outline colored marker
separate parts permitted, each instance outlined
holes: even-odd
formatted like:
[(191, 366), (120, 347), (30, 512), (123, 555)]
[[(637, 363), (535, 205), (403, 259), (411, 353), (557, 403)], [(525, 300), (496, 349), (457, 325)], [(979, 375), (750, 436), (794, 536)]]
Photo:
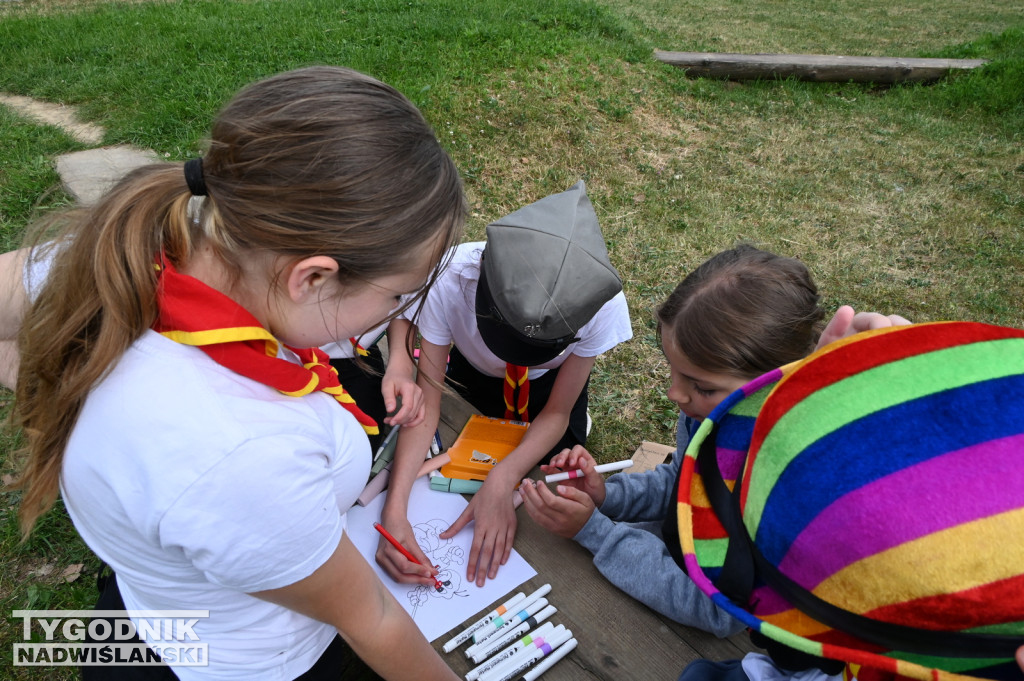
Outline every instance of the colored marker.
[(563, 658), (577, 646), (577, 639), (571, 638), (539, 663), (536, 667), (520, 677), (517, 681), (534, 681), (557, 662)]
[(447, 492), (465, 494), (475, 494), (483, 486), (483, 481), (452, 478), (438, 476), (430, 478), (430, 488), (435, 491)]
[(554, 606), (549, 604), (545, 608), (535, 615), (530, 617), (507, 633), (488, 640), (483, 643), (484, 648), (480, 649), (477, 653), (471, 656), (473, 662), (478, 664), (492, 655), (496, 651), (527, 632), (533, 627), (545, 620), (558, 610)]
[(365, 506), (371, 501), (387, 487), (390, 475), (391, 463), (387, 463), (381, 471), (371, 478), (357, 499), (357, 505)]
[[(576, 478), (582, 477), (586, 474), (580, 468), (576, 470), (548, 475), (545, 476), (545, 483), (558, 482)], [(631, 459), (621, 461), (612, 463), (603, 464), (595, 466), (595, 471), (599, 473), (607, 473), (622, 470), (630, 467), (634, 464)]]
[(516, 678), (540, 660), (550, 654), (560, 646), (572, 638), (572, 631), (564, 630), (555, 637), (534, 648), (521, 650), (509, 660), (497, 667), (487, 674), (480, 677), (480, 681), (510, 681)]
[(400, 428), (400, 424), (395, 424), (377, 449), (373, 456), (373, 462), (375, 463), (385, 451), (396, 437)]
[[(473, 638), (474, 644), (478, 644), (488, 637), (498, 629), (504, 628), (507, 621), (500, 617), (495, 617), (490, 623), (473, 634)], [(536, 601), (550, 592), (551, 588), (550, 584), (545, 584), (526, 597), (523, 602), (519, 604), (520, 611), (524, 611)]]
[[(379, 449), (379, 456), (372, 462), (371, 469), (371, 475), (377, 476), (385, 467), (390, 468), (390, 464), (393, 462), (397, 440), (392, 440), (388, 447), (383, 447)], [(399, 429), (397, 427), (391, 431), (394, 432)]]
[(563, 642), (571, 638), (571, 632), (567, 632), (563, 625), (558, 625), (542, 637), (538, 638), (530, 645), (519, 649), (500, 663), (477, 677), (476, 681), (494, 680), (503, 678), (510, 674), (516, 675), (513, 671), (528, 667), (555, 649)]
[(502, 615), (512, 608), (518, 606), (519, 603), (525, 600), (526, 597), (521, 591), (514, 596), (470, 625), (459, 634), (444, 644), (443, 649), (445, 653), (450, 652), (463, 643), (471, 638), (473, 633), (484, 626), (494, 618)]
[[(492, 628), (488, 624), (474, 635), (475, 643), (466, 650), (466, 658), (471, 658), (489, 647), (503, 635), (548, 605), (547, 599), (542, 597), (510, 617), (506, 618), (500, 625)], [(481, 632), (485, 632), (484, 636), (477, 637)]]
[[(543, 625), (536, 630), (520, 638), (468, 672), (466, 676), (467, 681), (474, 681), (481, 675), (508, 659), (516, 652), (549, 636), (555, 628), (553, 624), (549, 622)], [(473, 662), (477, 662), (476, 657)]]
[[(419, 565), (423, 564), (418, 560), (404, 547), (379, 523), (374, 523), (374, 528), (390, 543), (406, 557), (409, 561)], [(434, 577), (435, 587), (438, 592), (443, 591), (443, 586), (441, 582)]]

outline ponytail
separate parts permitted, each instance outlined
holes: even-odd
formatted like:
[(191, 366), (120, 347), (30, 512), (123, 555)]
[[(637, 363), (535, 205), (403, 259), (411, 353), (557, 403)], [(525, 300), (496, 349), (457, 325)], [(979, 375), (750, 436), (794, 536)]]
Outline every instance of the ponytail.
[[(19, 334), (20, 366), (15, 394), (14, 425), (22, 428), (27, 442), (22, 454), (26, 461), (17, 485), (24, 490), (19, 513), (23, 539), (27, 537), (39, 516), (51, 507), (57, 497), (64, 449), (90, 389), (107, 374), (128, 347), (152, 325), (156, 317), (156, 258), (162, 251), (174, 260), (190, 256), (196, 228), (186, 216), (189, 198), (180, 165), (151, 165), (132, 172), (94, 208), (76, 210), (48, 221), (39, 228), (62, 226), (56, 237), (48, 277), (31, 306)], [(29, 259), (38, 257), (38, 235)]]
[(57, 497), (64, 450), (90, 389), (108, 373), (126, 350), (153, 324), (157, 315), (157, 259), (164, 257), (180, 268), (188, 264), (198, 246), (209, 250), (229, 277), (240, 277), (243, 264), (264, 253), (295, 260), (314, 254), (326, 255), (338, 262), (340, 284), (357, 284), (400, 271), (422, 258), (424, 245), (434, 243), (434, 263), (460, 240), (466, 210), (460, 175), (427, 122), (413, 104), (393, 87), (348, 68), (317, 66), (281, 73), (242, 89), (216, 117), (204, 159), (189, 162), (188, 185), (182, 164), (156, 164), (133, 171), (92, 209), (73, 211), (49, 222), (62, 228), (49, 278), (28, 312), (18, 341), (21, 357), (12, 422), (27, 435), (26, 461), (19, 484), (24, 490), (20, 522), (25, 536)]

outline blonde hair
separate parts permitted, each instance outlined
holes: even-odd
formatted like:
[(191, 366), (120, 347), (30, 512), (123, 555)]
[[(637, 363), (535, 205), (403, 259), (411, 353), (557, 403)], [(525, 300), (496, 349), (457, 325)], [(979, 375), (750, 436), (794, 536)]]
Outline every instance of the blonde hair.
[(133, 342), (152, 326), (157, 314), (155, 261), (161, 254), (177, 266), (188, 263), (199, 245), (209, 246), (233, 277), (240, 276), (243, 259), (262, 252), (296, 259), (325, 254), (338, 262), (340, 283), (355, 283), (405, 270), (422, 255), (425, 243), (435, 243), (434, 262), (460, 240), (466, 210), (459, 173), (420, 112), (397, 90), (373, 78), (346, 68), (319, 66), (282, 73), (244, 88), (217, 116), (202, 163), (208, 197), (192, 198), (180, 164), (156, 164), (132, 171), (92, 209), (80, 209), (49, 219), (36, 233), (59, 228), (61, 236), (47, 280), (27, 313), (18, 341), (21, 358), (12, 420), (28, 438), (19, 485), (24, 491), (20, 512), (22, 535), (27, 537), (39, 516), (51, 507), (57, 496), (64, 449), (90, 389), (101, 380)]

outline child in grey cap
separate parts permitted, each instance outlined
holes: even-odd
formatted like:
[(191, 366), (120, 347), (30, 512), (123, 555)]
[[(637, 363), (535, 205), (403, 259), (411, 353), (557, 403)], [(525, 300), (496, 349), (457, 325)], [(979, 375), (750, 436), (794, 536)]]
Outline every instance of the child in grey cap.
[[(426, 298), (416, 320), (422, 338), (418, 380), (425, 397), (426, 417), (421, 426), (401, 430), (382, 519), (384, 526), (415, 555), (418, 551), (406, 515), (409, 492), (439, 420), (441, 392), (437, 387), (447, 375), (463, 396), (485, 415), (524, 421), (531, 424), (520, 446), (495, 466), (467, 508), (442, 537), (452, 536), (470, 521), (476, 521), (466, 577), (481, 586), (509, 557), (517, 525), (511, 492), (531, 468), (565, 448), (585, 443), (587, 432), (587, 385), (596, 357), (633, 336), (619, 276), (610, 263), (596, 215), (581, 181), (565, 192), (546, 197), (488, 225), (486, 242), (463, 243), (450, 252), (450, 263)], [(430, 584), (431, 568), (415, 565), (386, 543), (378, 549), (377, 560), (397, 581)], [(430, 565), (422, 555), (416, 555), (426, 567)]]

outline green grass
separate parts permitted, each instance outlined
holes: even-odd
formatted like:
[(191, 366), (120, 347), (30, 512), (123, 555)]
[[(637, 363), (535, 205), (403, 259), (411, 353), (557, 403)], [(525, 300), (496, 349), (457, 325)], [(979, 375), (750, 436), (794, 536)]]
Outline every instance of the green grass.
[[(629, 299), (635, 339), (599, 359), (591, 384), (594, 454), (609, 461), (630, 454), (642, 439), (671, 443), (676, 411), (663, 395), (667, 373), (654, 333), (653, 310), (684, 275), (713, 253), (742, 239), (808, 262), (831, 310), (841, 304), (902, 314), (914, 320), (971, 319), (1024, 327), (1024, 154), (1024, 0), (913, 0), (898, 7), (878, 0), (790, 1), (539, 0), (293, 2), (1, 3), (0, 11), (0, 90), (75, 105), (82, 117), (107, 128), (105, 143), (133, 143), (179, 160), (198, 153), (213, 113), (240, 86), (274, 72), (314, 63), (346, 64), (393, 83), (421, 107), (463, 172), (471, 208), (468, 238), (481, 238), (487, 222), (584, 178)], [(931, 85), (881, 88), (868, 85), (694, 80), (649, 57), (654, 49), (987, 58), (990, 65)], [(95, 564), (58, 508), (21, 548), (13, 519), (15, 495), (0, 497), (0, 610), (47, 604), (88, 606)], [(50, 163), (54, 155), (82, 148), (60, 132), (16, 118), (0, 107), (0, 236), (11, 246), (32, 215), (66, 202)], [(85, 576), (68, 585), (58, 578), (65, 566), (85, 562)], [(10, 629), (0, 631), (0, 648), (9, 656)]]
[(0, 152), (0, 243), (5, 251), (17, 246), (20, 234), (27, 221), (42, 211), (66, 204), (66, 197), (61, 191), (53, 189), (59, 184), (59, 177), (54, 167), (53, 158), (59, 154), (77, 150), (81, 147), (56, 128), (34, 125), (13, 115), (6, 107), (0, 106), (0, 137), (3, 141), (4, 151)]

